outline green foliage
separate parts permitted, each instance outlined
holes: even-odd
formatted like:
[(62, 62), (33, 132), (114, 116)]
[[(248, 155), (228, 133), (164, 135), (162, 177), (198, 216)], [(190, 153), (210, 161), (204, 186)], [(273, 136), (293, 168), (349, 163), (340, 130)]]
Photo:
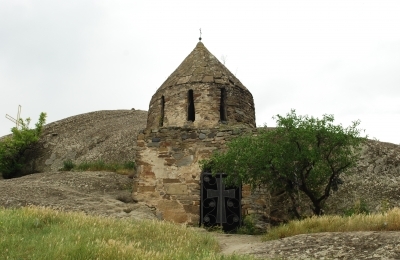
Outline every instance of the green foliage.
[(383, 214), (390, 210), (392, 208), (389, 201), (386, 199), (385, 199), (381, 201), (380, 208), (381, 213)]
[(258, 234), (257, 231), (256, 227), (254, 223), (254, 217), (251, 215), (247, 215), (243, 220), (242, 226), (237, 230), (238, 235), (239, 234), (243, 234), (252, 235)]
[(25, 151), (38, 141), (40, 136), (42, 132), (43, 126), (46, 120), (46, 113), (41, 112), (38, 122), (35, 125), (35, 129), (30, 129), (29, 126), (31, 120), (28, 117), (25, 121), (21, 119), (19, 120), (20, 128), (14, 127), (10, 130), (12, 131), (12, 136), (4, 138), (5, 140), (0, 141), (0, 171), (4, 178), (10, 178), (15, 177), (19, 175), (24, 164), (24, 155)]
[(347, 216), (351, 216), (357, 214), (369, 214), (370, 212), (369, 208), (367, 204), (364, 200), (363, 200), (360, 199), (355, 202), (354, 206), (349, 209), (345, 210), (344, 215)]
[(65, 171), (70, 171), (76, 166), (72, 161), (70, 158), (69, 160), (67, 160), (63, 162), (63, 166), (62, 170)]
[(311, 201), (314, 213), (318, 215), (322, 214), (322, 207), (332, 190), (337, 190), (342, 181), (339, 176), (355, 164), (358, 157), (357, 152), (360, 148), (360, 144), (367, 139), (359, 136), (362, 131), (358, 129), (359, 121), (353, 122), (351, 126), (344, 128), (340, 125), (335, 125), (333, 115), (323, 115), (322, 119), (307, 116), (298, 116), (293, 109), (285, 116), (276, 115), (277, 127), (271, 130), (264, 130), (253, 136), (248, 135), (240, 137), (228, 143), (228, 149), (225, 153), (218, 152), (213, 154), (210, 159), (201, 162), (203, 170), (210, 170), (214, 173), (221, 172), (227, 173), (227, 182), (236, 185), (241, 183), (250, 184), (253, 188), (263, 184), (273, 191), (285, 190), (291, 199), (292, 205), (292, 210), (296, 217), (300, 218), (299, 192), (303, 192)]
[(134, 161), (127, 161), (129, 162), (125, 162), (123, 165), (124, 170), (125, 169), (134, 170), (136, 169), (136, 166)]
[(134, 172), (136, 168), (135, 162), (133, 161), (128, 161), (121, 164), (122, 163), (107, 163), (102, 160), (98, 160), (93, 162), (86, 162), (86, 161), (79, 164), (76, 164), (71, 161), (73, 160), (67, 160), (63, 162), (63, 168), (60, 170), (67, 171), (75, 170), (80, 171), (108, 171), (120, 173), (129, 173), (133, 171)]

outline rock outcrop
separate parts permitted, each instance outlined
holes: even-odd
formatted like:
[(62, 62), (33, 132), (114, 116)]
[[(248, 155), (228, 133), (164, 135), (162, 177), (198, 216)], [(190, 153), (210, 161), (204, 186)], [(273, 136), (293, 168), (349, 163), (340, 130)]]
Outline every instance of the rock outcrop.
[(333, 192), (326, 205), (326, 213), (343, 213), (345, 210), (356, 207), (361, 203), (372, 212), (379, 212), (395, 206), (400, 208), (400, 145), (369, 140), (364, 147), (361, 152), (360, 158), (355, 168), (350, 170), (348, 174), (342, 175), (343, 183), (339, 188), (337, 192)]
[(97, 111), (74, 116), (51, 123), (45, 126), (42, 137), (38, 143), (31, 149), (27, 153), (27, 161), (25, 173), (56, 171), (63, 167), (64, 160), (71, 160), (75, 163), (80, 163), (85, 161), (92, 162), (100, 159), (106, 162), (117, 162), (134, 161), (136, 154), (136, 144), (138, 132), (146, 126), (147, 111), (138, 110), (112, 110), (108, 111)]

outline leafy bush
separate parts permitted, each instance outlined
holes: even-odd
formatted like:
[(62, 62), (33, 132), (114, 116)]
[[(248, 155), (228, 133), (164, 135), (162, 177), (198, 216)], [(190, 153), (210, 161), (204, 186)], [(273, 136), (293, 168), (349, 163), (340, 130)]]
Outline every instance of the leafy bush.
[(64, 161), (63, 164), (63, 168), (60, 170), (66, 171), (70, 171), (76, 166), (72, 161), (71, 159)]
[(249, 184), (253, 187), (264, 186), (275, 192), (285, 191), (290, 199), (291, 212), (300, 220), (302, 216), (299, 194), (305, 195), (315, 215), (322, 215), (324, 206), (332, 191), (336, 191), (342, 182), (341, 175), (349, 173), (348, 169), (355, 165), (358, 159), (362, 143), (366, 141), (366, 137), (361, 137), (362, 130), (358, 129), (359, 121), (353, 122), (350, 126), (345, 128), (340, 124), (334, 124), (334, 116), (325, 114), (321, 119), (308, 116), (297, 115), (294, 109), (285, 116), (276, 115), (277, 128), (260, 131), (255, 135), (246, 135), (238, 137), (227, 144), (227, 150), (223, 152), (216, 150), (209, 159), (200, 162), (203, 171), (222, 172), (227, 174), (226, 183), (236, 185)]
[(136, 168), (135, 162), (131, 161), (127, 161), (129, 162), (125, 162), (123, 165), (123, 168), (133, 170), (137, 169)]
[(357, 200), (352, 208), (345, 210), (344, 215), (347, 216), (351, 216), (355, 214), (369, 214), (370, 212), (367, 203), (363, 200)]
[(254, 218), (252, 215), (248, 215), (243, 219), (243, 223), (242, 225), (237, 231), (238, 234), (242, 234), (253, 235), (257, 234), (257, 230), (255, 225), (254, 222)]
[(11, 128), (12, 136), (6, 138), (0, 142), (0, 171), (4, 179), (5, 178), (12, 178), (17, 176), (21, 174), (21, 170), (25, 162), (24, 153), (28, 149), (39, 140), (44, 125), (46, 120), (46, 113), (41, 112), (38, 122), (35, 125), (35, 129), (30, 129), (29, 126), (31, 120), (28, 117), (25, 121), (21, 119), (19, 121), (21, 128), (20, 130), (16, 127)]

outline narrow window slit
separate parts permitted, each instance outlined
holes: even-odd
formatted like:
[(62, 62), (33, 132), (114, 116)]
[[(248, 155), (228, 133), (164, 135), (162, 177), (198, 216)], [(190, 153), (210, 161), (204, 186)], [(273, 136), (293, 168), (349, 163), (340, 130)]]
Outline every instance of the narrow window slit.
[(193, 90), (189, 90), (188, 93), (188, 107), (187, 120), (190, 121), (195, 121), (195, 110), (194, 103)]
[(227, 120), (227, 116), (226, 101), (227, 95), (226, 90), (225, 88), (221, 88), (220, 103), (220, 121), (222, 122), (226, 122)]
[(164, 114), (165, 104), (165, 99), (163, 95), (161, 98), (161, 110), (160, 117), (159, 126), (161, 127), (163, 126), (165, 113)]

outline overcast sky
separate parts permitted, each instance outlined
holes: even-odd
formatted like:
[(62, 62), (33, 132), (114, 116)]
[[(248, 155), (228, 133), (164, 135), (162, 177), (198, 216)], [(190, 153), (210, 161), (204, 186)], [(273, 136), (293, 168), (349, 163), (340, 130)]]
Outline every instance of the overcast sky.
[(40, 112), (48, 112), (48, 123), (75, 115), (99, 110), (134, 109), (148, 110), (150, 98), (165, 80), (194, 48), (198, 41), (200, 27), (204, 44), (250, 90), (255, 100), (257, 125), (275, 126), (272, 115), (288, 113), (293, 107), (298, 113), (320, 117), (324, 114), (334, 114), (337, 122), (347, 126), (353, 121), (359, 119), (370, 138), (400, 144), (400, 0), (353, 1), (347, 0), (287, 1), (283, 0), (269, 1), (216, 1), (173, 1), (118, 1), (80, 0), (76, 1), (34, 0), (0, 0), (0, 136), (8, 134), (13, 124), (4, 117), (6, 113), (16, 118), (18, 105), (22, 105), (22, 118), (31, 117), (33, 122), (37, 121)]

